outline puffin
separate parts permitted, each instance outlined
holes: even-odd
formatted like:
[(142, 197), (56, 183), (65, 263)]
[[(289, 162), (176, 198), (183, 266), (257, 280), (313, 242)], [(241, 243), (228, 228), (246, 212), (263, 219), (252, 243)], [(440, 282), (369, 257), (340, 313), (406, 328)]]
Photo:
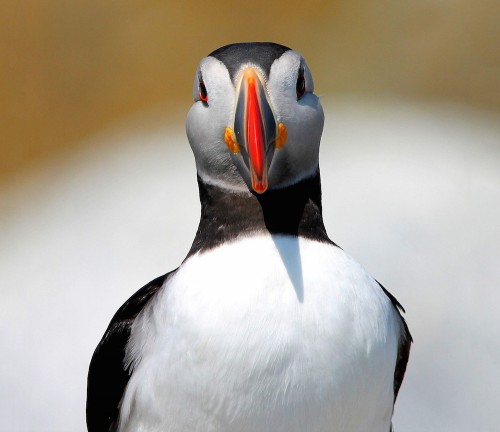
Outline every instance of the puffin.
[(195, 158), (201, 208), (199, 227), (187, 256), (178, 268), (157, 278), (132, 295), (114, 315), (92, 357), (88, 377), (86, 413), (88, 432), (391, 432), (394, 404), (403, 380), (412, 341), (400, 302), (327, 236), (322, 216), (319, 150), (325, 116), (308, 66), (302, 54), (277, 43), (260, 42), (225, 45), (202, 59), (194, 76), (193, 103), (186, 120), (187, 136)]

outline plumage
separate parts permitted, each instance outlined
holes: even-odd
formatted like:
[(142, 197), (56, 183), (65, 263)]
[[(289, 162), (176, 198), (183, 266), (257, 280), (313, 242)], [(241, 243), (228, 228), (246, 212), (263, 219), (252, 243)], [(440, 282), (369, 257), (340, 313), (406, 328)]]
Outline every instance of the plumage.
[[(301, 55), (279, 44), (234, 44), (217, 50), (203, 60), (195, 76), (194, 103), (187, 120), (187, 134), (196, 159), (201, 205), (201, 221), (190, 251), (179, 268), (153, 281), (134, 294), (116, 313), (95, 352), (88, 372), (87, 423), (89, 432), (104, 431), (132, 432), (189, 431), (290, 432), (297, 431), (389, 432), (393, 408), (408, 362), (411, 336), (397, 300), (327, 236), (322, 217), (318, 154), (324, 114), (313, 90), (312, 77)], [(296, 84), (304, 74), (305, 92)], [(260, 111), (247, 103), (253, 96)], [(243, 131), (229, 139), (234, 129)]]
[(93, 355), (89, 370), (87, 390), (87, 426), (89, 431), (116, 431), (118, 426), (119, 410), (120, 402), (130, 377), (130, 370), (125, 364), (125, 356), (126, 346), (130, 336), (132, 324), (140, 312), (149, 301), (158, 291), (173, 272), (157, 278), (146, 285), (129, 298), (113, 317)]
[(244, 43), (240, 44), (234, 44), (223, 46), (208, 55), (217, 59), (222, 62), (226, 66), (231, 78), (234, 79), (236, 75), (240, 70), (243, 63), (257, 64), (264, 71), (266, 75), (269, 75), (272, 64), (277, 59), (285, 52), (291, 50), (288, 47), (273, 43), (262, 43), (258, 44), (250, 43)]

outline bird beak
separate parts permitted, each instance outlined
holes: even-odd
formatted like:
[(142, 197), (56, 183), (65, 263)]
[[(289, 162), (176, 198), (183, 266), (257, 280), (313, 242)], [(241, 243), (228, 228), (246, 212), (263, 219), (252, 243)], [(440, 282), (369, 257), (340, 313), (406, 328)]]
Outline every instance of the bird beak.
[(236, 142), (240, 147), (242, 154), (250, 172), (252, 187), (256, 193), (264, 193), (268, 188), (268, 171), (274, 152), (275, 147), (274, 143), (277, 138), (277, 123), (273, 112), (260, 74), (254, 69), (250, 67), (243, 71), (238, 89), (234, 125), (234, 130)]

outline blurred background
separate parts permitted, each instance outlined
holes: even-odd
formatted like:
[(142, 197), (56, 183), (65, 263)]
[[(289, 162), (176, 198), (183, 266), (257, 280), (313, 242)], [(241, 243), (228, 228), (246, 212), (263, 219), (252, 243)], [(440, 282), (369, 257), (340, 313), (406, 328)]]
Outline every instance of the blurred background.
[(212, 2), (56, 0), (14, 2), (5, 0), (0, 1), (0, 287), (3, 299), (0, 303), (0, 431), (84, 431), (86, 373), (92, 352), (116, 309), (143, 284), (177, 266), (186, 254), (196, 230), (199, 210), (194, 163), (184, 133), (184, 119), (191, 102), (192, 83), (198, 60), (221, 45), (243, 41), (275, 41), (300, 51), (308, 61), (327, 116), (321, 158), (324, 195), (325, 222), (331, 238), (357, 259), (403, 303), (415, 341), (407, 375), (397, 403), (394, 423), (398, 431), (499, 431), (498, 411), (500, 400), (500, 247), (500, 6), (496, 0), (414, 1), (256, 1), (242, 5), (227, 1)]

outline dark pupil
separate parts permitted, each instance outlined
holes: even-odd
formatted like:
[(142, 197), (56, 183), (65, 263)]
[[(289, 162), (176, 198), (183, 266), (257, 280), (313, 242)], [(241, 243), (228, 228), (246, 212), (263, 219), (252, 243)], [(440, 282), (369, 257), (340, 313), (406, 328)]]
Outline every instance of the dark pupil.
[(302, 74), (298, 77), (297, 81), (296, 88), (297, 95), (299, 98), (304, 95), (305, 91), (305, 79), (303, 75)]
[(201, 81), (199, 85), (200, 87), (200, 95), (202, 99), (206, 99), (207, 97), (207, 91), (203, 81)]

